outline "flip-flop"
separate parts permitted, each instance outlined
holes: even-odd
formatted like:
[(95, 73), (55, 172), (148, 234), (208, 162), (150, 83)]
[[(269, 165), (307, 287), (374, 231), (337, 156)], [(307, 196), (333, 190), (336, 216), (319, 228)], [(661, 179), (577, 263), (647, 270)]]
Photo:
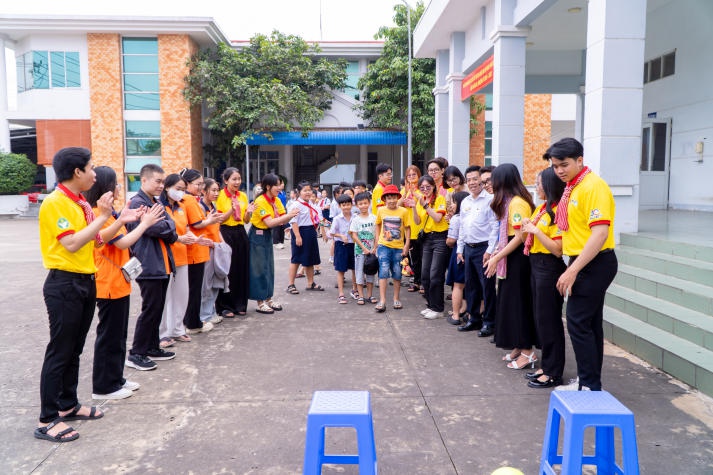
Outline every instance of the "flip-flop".
[(47, 432), (59, 422), (61, 422), (61, 419), (57, 419), (46, 426), (37, 428), (34, 431), (34, 437), (38, 439), (46, 440), (57, 443), (71, 442), (79, 438), (79, 433), (77, 433), (72, 436), (68, 437), (63, 437), (66, 435), (76, 430), (69, 425), (68, 428), (58, 433), (53, 436)]
[(104, 412), (98, 414), (96, 406), (91, 406), (89, 415), (79, 415), (78, 412), (82, 408), (81, 404), (77, 404), (70, 413), (60, 417), (63, 421), (82, 420), (94, 420), (102, 418), (104, 416)]
[(221, 312), (221, 316), (225, 318), (235, 318), (235, 314), (232, 312), (228, 310), (224, 310)]
[(394, 301), (393, 304), (393, 308), (396, 309), (402, 309), (403, 307), (403, 306), (400, 301)]

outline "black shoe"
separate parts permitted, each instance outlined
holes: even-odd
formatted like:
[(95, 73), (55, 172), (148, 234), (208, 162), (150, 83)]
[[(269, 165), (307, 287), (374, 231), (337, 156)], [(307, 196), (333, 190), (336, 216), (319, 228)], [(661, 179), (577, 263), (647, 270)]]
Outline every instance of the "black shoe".
[(491, 326), (487, 325), (484, 325), (478, 333), (478, 337), (486, 337), (494, 335), (494, 330)]
[(147, 355), (150, 359), (154, 360), (159, 361), (169, 360), (175, 358), (176, 354), (173, 352), (168, 351), (158, 348), (160, 349), (152, 349), (147, 351)]
[(540, 370), (539, 369), (531, 372), (527, 372), (524, 374), (524, 378), (529, 380), (533, 380), (538, 378), (542, 375), (545, 374)]
[(157, 368), (157, 364), (150, 359), (144, 355), (130, 354), (125, 361), (125, 365), (129, 367), (134, 368), (140, 371), (144, 371), (153, 370)]
[(472, 318), (468, 320), (468, 322), (464, 325), (462, 325), (457, 328), (458, 331), (468, 332), (471, 331), (475, 331), (481, 329), (482, 325), (482, 320), (476, 318)]
[(547, 381), (542, 382), (537, 379), (530, 380), (528, 383), (528, 387), (535, 388), (548, 388), (558, 386), (562, 384), (562, 378), (556, 378), (548, 377)]

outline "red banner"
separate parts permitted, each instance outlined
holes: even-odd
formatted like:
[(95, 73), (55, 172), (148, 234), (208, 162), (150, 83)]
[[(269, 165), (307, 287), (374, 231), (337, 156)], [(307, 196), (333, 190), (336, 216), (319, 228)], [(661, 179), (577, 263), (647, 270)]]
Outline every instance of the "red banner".
[(493, 75), (494, 67), (493, 62), (494, 58), (491, 54), (480, 66), (465, 77), (462, 82), (461, 91), (461, 100), (465, 100), (489, 84), (493, 81)]

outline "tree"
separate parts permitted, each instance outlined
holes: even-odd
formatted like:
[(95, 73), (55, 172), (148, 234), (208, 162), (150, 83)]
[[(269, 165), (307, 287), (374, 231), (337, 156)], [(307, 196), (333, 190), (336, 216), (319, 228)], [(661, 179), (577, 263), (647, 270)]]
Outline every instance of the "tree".
[[(394, 5), (394, 22), (396, 26), (380, 28), (374, 38), (385, 40), (382, 56), (374, 64), (370, 65), (367, 72), (359, 81), (359, 87), (363, 92), (363, 102), (357, 106), (360, 115), (368, 122), (370, 127), (378, 128), (407, 130), (408, 90), (408, 41), (407, 10), (405, 5)], [(433, 150), (435, 130), (435, 123), (433, 90), (435, 86), (435, 59), (412, 59), (412, 147), (415, 154)], [(411, 13), (411, 32), (424, 12), (424, 5), (420, 0)]]
[(213, 150), (221, 153), (245, 144), (248, 138), (257, 133), (266, 133), (276, 130), (300, 130), (306, 135), (323, 116), (324, 112), (331, 106), (332, 90), (343, 88), (346, 80), (346, 61), (318, 58), (319, 48), (315, 45), (311, 46), (299, 37), (274, 31), (270, 36), (259, 34), (252, 37), (248, 45), (237, 51), (225, 44), (219, 44), (216, 49), (201, 51), (190, 60), (184, 95), (191, 104), (198, 106), (205, 102), (208, 108), (207, 124), (214, 136)]
[(33, 184), (37, 167), (23, 154), (4, 153), (0, 152), (0, 194), (16, 194), (29, 188)]

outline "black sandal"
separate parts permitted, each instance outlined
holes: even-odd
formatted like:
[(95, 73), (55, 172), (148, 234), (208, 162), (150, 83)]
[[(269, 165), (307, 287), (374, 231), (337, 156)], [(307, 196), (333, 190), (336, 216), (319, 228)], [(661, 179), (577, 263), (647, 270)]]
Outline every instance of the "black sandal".
[(287, 292), (294, 295), (299, 294), (299, 292), (294, 284), (290, 285), (289, 285), (286, 290)]
[(321, 286), (313, 282), (311, 285), (304, 290), (311, 291), (324, 291), (325, 289)]
[(77, 404), (72, 410), (72, 411), (64, 416), (59, 416), (63, 421), (82, 420), (94, 420), (102, 418), (104, 416), (104, 412), (98, 414), (96, 406), (91, 406), (89, 415), (79, 415), (78, 413), (81, 408), (81, 404)]
[(46, 440), (57, 443), (71, 442), (79, 438), (79, 433), (75, 433), (73, 436), (65, 437), (64, 436), (76, 430), (70, 426), (65, 430), (61, 431), (53, 436), (47, 432), (58, 423), (63, 420), (60, 418), (43, 427), (39, 427), (34, 430), (34, 437), (38, 439)]

